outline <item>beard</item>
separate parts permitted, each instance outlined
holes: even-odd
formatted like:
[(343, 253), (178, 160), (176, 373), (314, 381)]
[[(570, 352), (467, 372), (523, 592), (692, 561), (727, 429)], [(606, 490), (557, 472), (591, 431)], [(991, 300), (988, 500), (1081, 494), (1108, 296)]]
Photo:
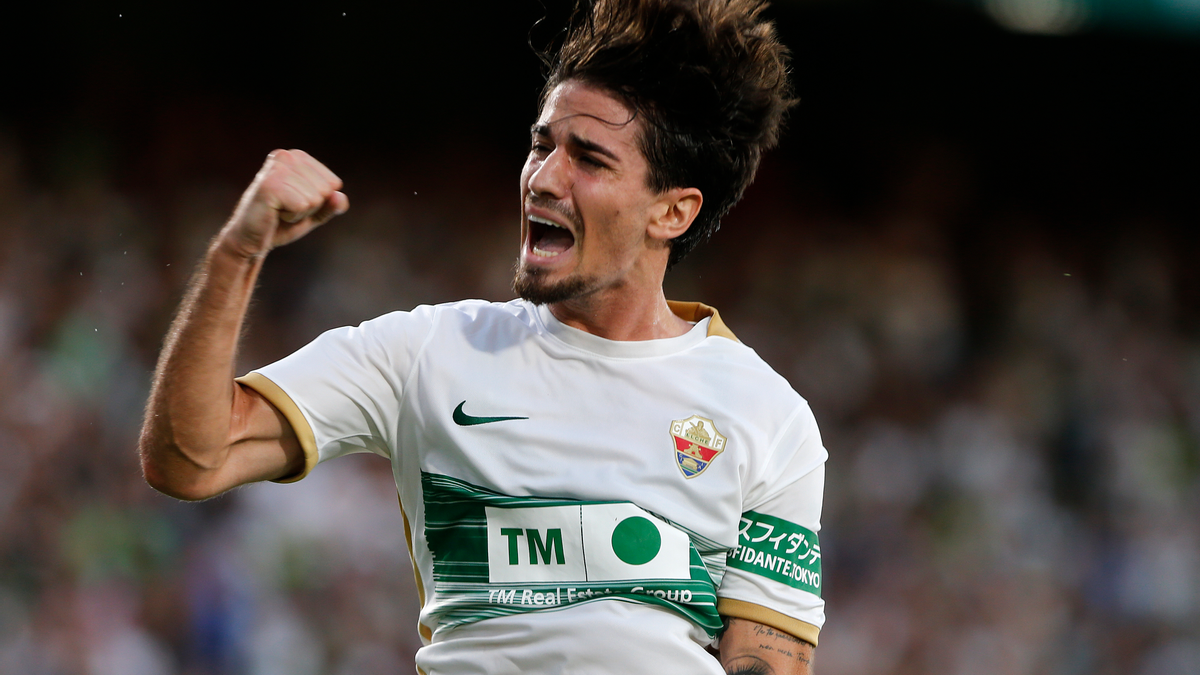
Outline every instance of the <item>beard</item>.
[(518, 261), (515, 266), (514, 278), (512, 284), (513, 290), (523, 299), (537, 305), (561, 303), (581, 297), (591, 292), (589, 280), (577, 275), (573, 275), (556, 282), (547, 281), (544, 270), (525, 267)]

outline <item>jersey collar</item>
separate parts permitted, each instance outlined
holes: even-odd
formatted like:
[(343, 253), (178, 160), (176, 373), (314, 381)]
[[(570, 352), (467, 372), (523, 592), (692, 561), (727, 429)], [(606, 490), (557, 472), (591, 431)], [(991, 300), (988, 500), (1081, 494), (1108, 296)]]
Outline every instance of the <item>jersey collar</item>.
[(737, 336), (725, 325), (716, 309), (698, 302), (681, 302), (668, 300), (667, 304), (671, 311), (677, 316), (692, 323), (697, 323), (705, 318), (709, 318), (707, 333), (708, 337), (723, 337), (738, 342)]
[[(678, 353), (698, 345), (711, 335), (733, 336), (721, 323), (719, 329), (724, 333), (714, 333), (712, 328), (714, 320), (719, 322), (714, 309), (712, 314), (705, 314), (701, 311), (686, 311), (693, 306), (711, 309), (697, 303), (670, 303), (672, 312), (684, 319), (695, 324), (688, 332), (676, 337), (638, 341), (619, 341), (606, 339), (564, 324), (555, 317), (546, 305), (534, 307), (534, 314), (545, 331), (555, 338), (574, 347), (600, 355), (616, 358), (647, 358)], [(678, 304), (684, 306), (684, 314), (677, 308)]]

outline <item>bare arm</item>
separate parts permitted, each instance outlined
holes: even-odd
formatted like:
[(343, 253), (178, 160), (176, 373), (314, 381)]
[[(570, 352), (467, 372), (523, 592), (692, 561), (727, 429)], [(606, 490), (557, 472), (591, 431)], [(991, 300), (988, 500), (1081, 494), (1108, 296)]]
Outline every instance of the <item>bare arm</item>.
[(728, 675), (812, 675), (815, 645), (791, 635), (756, 622), (737, 618), (730, 618), (727, 628), (720, 640), (720, 661)]
[(282, 414), (259, 394), (233, 381), (238, 340), (250, 297), (265, 256), (272, 248), (294, 241), (349, 207), (339, 178), (305, 152), (295, 150), (273, 152), (242, 197), (231, 219), (214, 239), (196, 273), (167, 336), (157, 367), (138, 446), (147, 483), (164, 493), (182, 499), (204, 499), (249, 482), (283, 477), (299, 471), (305, 460), (296, 435)]

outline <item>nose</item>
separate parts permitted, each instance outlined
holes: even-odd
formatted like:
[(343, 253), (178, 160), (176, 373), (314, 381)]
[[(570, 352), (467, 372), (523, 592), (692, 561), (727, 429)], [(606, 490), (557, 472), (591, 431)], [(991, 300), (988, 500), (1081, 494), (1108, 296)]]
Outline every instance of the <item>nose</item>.
[(562, 148), (556, 148), (547, 155), (536, 168), (530, 177), (528, 185), (531, 194), (538, 196), (556, 199), (563, 199), (571, 188), (572, 182), (570, 174), (569, 159)]

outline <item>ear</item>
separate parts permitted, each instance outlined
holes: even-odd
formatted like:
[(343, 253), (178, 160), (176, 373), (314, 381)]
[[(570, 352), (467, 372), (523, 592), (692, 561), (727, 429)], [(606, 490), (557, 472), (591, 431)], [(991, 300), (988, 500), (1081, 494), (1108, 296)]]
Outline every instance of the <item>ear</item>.
[(673, 188), (664, 192), (656, 203), (652, 215), (651, 221), (646, 232), (651, 238), (662, 241), (671, 240), (685, 233), (700, 211), (703, 201), (702, 193), (696, 188)]

